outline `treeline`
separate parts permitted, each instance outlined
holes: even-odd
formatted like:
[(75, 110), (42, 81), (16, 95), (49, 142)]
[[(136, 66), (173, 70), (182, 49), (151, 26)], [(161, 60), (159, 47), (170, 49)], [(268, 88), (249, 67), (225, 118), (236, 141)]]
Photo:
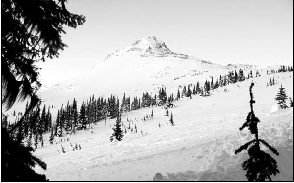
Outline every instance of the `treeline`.
[[(228, 74), (217, 77), (211, 77), (208, 81), (207, 79), (201, 87), (199, 81), (194, 84), (179, 86), (176, 96), (174, 97), (173, 93), (168, 95), (165, 87), (159, 88), (158, 93), (153, 95), (146, 92), (143, 93), (141, 98), (136, 96), (132, 99), (124, 94), (121, 101), (119, 100), (118, 96), (112, 95), (107, 98), (100, 97), (96, 98), (93, 94), (88, 100), (83, 101), (79, 109), (78, 108), (77, 102), (74, 98), (71, 104), (68, 100), (67, 105), (61, 105), (60, 109), (58, 109), (56, 119), (52, 121), (52, 116), (50, 112), (50, 106), (46, 107), (45, 104), (41, 110), (39, 106), (30, 114), (25, 117), (24, 123), (20, 126), (17, 134), (14, 137), (20, 140), (26, 139), (29, 146), (35, 145), (36, 148), (39, 145), (43, 146), (43, 134), (51, 131), (50, 143), (53, 142), (54, 136), (61, 137), (67, 134), (74, 134), (77, 130), (81, 130), (91, 128), (91, 125), (98, 122), (98, 121), (105, 120), (105, 124), (107, 118), (113, 119), (118, 117), (121, 113), (123, 113), (142, 108), (157, 106), (169, 106), (175, 100), (179, 100), (184, 97), (192, 98), (192, 95), (198, 95), (206, 97), (211, 95), (211, 91), (215, 90), (215, 89), (239, 82), (241, 82), (254, 77), (259, 77), (261, 76), (258, 70), (254, 73), (251, 69), (245, 77), (244, 70), (240, 69), (239, 70), (229, 71)], [(289, 72), (293, 71), (293, 67), (282, 66), (277, 70), (272, 71), (267, 71), (267, 73), (276, 72)], [(2, 114), (2, 125), (6, 128), (10, 128), (15, 124), (9, 124), (6, 116)], [(270, 80), (270, 84), (274, 84), (274, 79)], [(22, 114), (18, 112), (18, 116), (22, 116)], [(15, 111), (14, 112), (13, 116), (16, 116)], [(55, 120), (55, 124), (51, 122)]]
[(273, 69), (269, 70), (267, 70), (267, 73), (268, 75), (276, 73), (285, 72), (293, 72), (293, 66), (291, 66), (281, 65), (279, 69), (277, 70)]
[(124, 94), (121, 102), (117, 96), (113, 95), (107, 98), (100, 97), (96, 98), (94, 95), (87, 100), (82, 102), (79, 111), (77, 108), (77, 101), (74, 99), (72, 103), (67, 102), (67, 104), (64, 108), (63, 103), (57, 113), (56, 122), (53, 128), (54, 130), (54, 136), (60, 137), (65, 135), (63, 134), (70, 134), (75, 133), (76, 130), (83, 130), (91, 127), (91, 125), (101, 120), (105, 120), (105, 124), (107, 118), (113, 119), (118, 117), (119, 114), (146, 107), (150, 107), (158, 104), (161, 105), (165, 104), (167, 100), (166, 94), (166, 90), (163, 88), (161, 88), (157, 98), (157, 95), (152, 96), (147, 92), (143, 94), (142, 98), (134, 97), (131, 103), (131, 99)]
[[(179, 100), (180, 98), (187, 97), (192, 98), (192, 95), (198, 95), (206, 97), (211, 95), (211, 91), (216, 89), (220, 87), (226, 86), (230, 84), (234, 84), (238, 82), (241, 82), (254, 77), (259, 77), (261, 76), (258, 70), (256, 71), (255, 76), (252, 71), (251, 69), (250, 71), (246, 77), (245, 77), (243, 69), (239, 69), (239, 71), (233, 70), (235, 71), (229, 71), (228, 74), (222, 76), (221, 74), (219, 77), (211, 77), (211, 80), (206, 80), (203, 85), (201, 87), (199, 81), (195, 84), (184, 85), (183, 87), (181, 85), (178, 89), (176, 100)], [(182, 90), (180, 93), (180, 88), (184, 88)]]

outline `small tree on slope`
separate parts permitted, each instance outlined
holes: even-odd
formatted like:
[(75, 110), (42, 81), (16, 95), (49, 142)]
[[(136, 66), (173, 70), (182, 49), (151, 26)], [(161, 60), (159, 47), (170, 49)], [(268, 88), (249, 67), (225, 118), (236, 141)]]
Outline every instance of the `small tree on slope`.
[(174, 126), (174, 122), (172, 113), (171, 112), (170, 119), (171, 120), (169, 120), (172, 126)]
[(116, 123), (114, 128), (113, 129), (113, 133), (110, 138), (110, 141), (113, 141), (114, 138), (119, 141), (121, 141), (123, 137), (123, 132), (121, 128), (121, 113), (119, 113), (117, 117)]
[(264, 144), (265, 146), (271, 150), (274, 154), (279, 155), (278, 151), (268, 144), (265, 140), (261, 139), (258, 138), (258, 132), (257, 123), (261, 121), (255, 116), (253, 109), (253, 105), (255, 102), (253, 99), (252, 87), (255, 85), (252, 82), (249, 90), (250, 92), (250, 106), (251, 110), (248, 114), (246, 121), (240, 129), (241, 130), (243, 130), (247, 126), (252, 135), (253, 134), (255, 135), (255, 139), (252, 140), (248, 142), (243, 145), (238, 149), (235, 152), (235, 154), (239, 153), (244, 150), (247, 150), (249, 155), (249, 159), (243, 162), (242, 165), (243, 168), (246, 172), (246, 176), (249, 182), (250, 181), (263, 181), (267, 180), (267, 179), (271, 181), (271, 175), (275, 175), (280, 172), (277, 168), (277, 163), (269, 154), (265, 152), (260, 149), (260, 143)]
[(286, 99), (288, 98), (285, 91), (285, 88), (282, 87), (282, 84), (281, 87), (280, 86), (279, 91), (276, 96), (275, 100), (279, 101), (278, 102), (278, 106), (279, 104), (281, 108), (284, 109), (289, 107), (286, 105)]

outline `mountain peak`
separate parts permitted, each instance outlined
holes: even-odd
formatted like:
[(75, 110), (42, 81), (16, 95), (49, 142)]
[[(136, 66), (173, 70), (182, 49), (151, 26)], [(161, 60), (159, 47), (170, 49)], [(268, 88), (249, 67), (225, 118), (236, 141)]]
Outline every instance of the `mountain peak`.
[(136, 53), (141, 55), (142, 56), (161, 56), (167, 54), (172, 54), (173, 52), (167, 47), (165, 43), (154, 36), (149, 36), (142, 38), (134, 42), (132, 45), (125, 48), (119, 49), (115, 52), (108, 55), (106, 59), (115, 56), (125, 55), (129, 53)]

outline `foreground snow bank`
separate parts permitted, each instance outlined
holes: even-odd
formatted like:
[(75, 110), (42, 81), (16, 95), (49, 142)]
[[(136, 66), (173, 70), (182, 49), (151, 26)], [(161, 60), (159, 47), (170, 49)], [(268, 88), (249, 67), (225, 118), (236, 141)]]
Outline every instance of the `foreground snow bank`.
[[(232, 151), (245, 142), (254, 137), (249, 134), (240, 133), (237, 135), (230, 135), (224, 138), (213, 141), (202, 148), (202, 152), (197, 157), (198, 161), (196, 160), (195, 166), (206, 165), (203, 171), (197, 171), (197, 172), (189, 170), (184, 172), (168, 173), (164, 176), (161, 177), (159, 172), (153, 178), (153, 180), (158, 181), (247, 181), (247, 179), (241, 165), (248, 157), (247, 152), (242, 152), (241, 154), (235, 155)], [(265, 148), (261, 148), (272, 156), (277, 162), (280, 173), (275, 176), (271, 176), (273, 181), (293, 181), (293, 113), (291, 112), (292, 108), (281, 111), (260, 125), (260, 138), (265, 139), (278, 150), (279, 156), (275, 155)], [(210, 163), (203, 163), (203, 159), (210, 159)], [(210, 150), (209, 154), (202, 153), (206, 151), (207, 152)], [(213, 154), (210, 152), (216, 152)]]

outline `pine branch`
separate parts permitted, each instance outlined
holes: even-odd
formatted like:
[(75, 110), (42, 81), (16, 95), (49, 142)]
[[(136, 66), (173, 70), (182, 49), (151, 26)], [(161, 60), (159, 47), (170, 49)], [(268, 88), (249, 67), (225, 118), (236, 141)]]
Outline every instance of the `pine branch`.
[(239, 149), (235, 150), (235, 154), (237, 154), (244, 150), (247, 150), (250, 144), (254, 143), (256, 140), (254, 139), (241, 146), (240, 147)]
[(279, 154), (277, 150), (268, 144), (265, 140), (261, 139), (257, 139), (262, 143), (268, 148), (275, 154), (278, 156), (279, 156)]

